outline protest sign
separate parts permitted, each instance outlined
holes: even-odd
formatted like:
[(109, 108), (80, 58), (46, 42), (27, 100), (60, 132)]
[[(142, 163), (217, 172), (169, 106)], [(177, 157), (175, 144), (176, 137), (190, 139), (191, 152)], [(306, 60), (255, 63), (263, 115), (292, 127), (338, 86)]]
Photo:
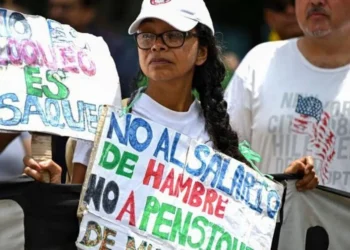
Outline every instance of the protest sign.
[(93, 152), (82, 192), (80, 208), (84, 210), (77, 245), (79, 249), (215, 249), (253, 250), (270, 248), (283, 192), (283, 186), (270, 180), (238, 161), (215, 151), (207, 145), (201, 144), (173, 130), (140, 117), (109, 109), (101, 130), (97, 134)]
[(0, 9), (0, 76), (1, 80), (0, 95), (0, 130), (9, 131), (28, 131), (55, 134), (89, 140), (93, 140), (95, 136), (101, 105), (120, 105), (121, 98), (118, 74), (113, 60), (105, 43), (102, 38), (87, 34), (76, 32), (72, 27), (38, 16), (26, 15), (6, 9)]
[(343, 192), (330, 188), (320, 186), (314, 190), (305, 192), (297, 192), (295, 185), (295, 181), (288, 181), (286, 188), (286, 195), (281, 214), (280, 228), (276, 233), (276, 246), (271, 250), (293, 250), (297, 249), (304, 250), (345, 250), (349, 249), (350, 243), (350, 193)]

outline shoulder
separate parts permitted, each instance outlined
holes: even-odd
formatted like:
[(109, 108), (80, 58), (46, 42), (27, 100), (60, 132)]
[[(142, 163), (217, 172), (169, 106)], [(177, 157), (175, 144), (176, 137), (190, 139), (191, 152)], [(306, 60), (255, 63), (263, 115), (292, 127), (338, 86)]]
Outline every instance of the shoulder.
[(265, 42), (257, 45), (250, 50), (247, 55), (253, 56), (262, 55), (267, 55), (271, 53), (273, 53), (287, 45), (295, 40), (296, 39), (287, 39), (289, 40), (271, 41)]
[(251, 49), (243, 59), (241, 64), (248, 64), (246, 63), (252, 64), (256, 63), (254, 64), (262, 63), (262, 62), (266, 63), (266, 59), (267, 60), (275, 56), (278, 51), (286, 49), (290, 47), (291, 46), (287, 46), (294, 40), (285, 40), (283, 41), (275, 41), (265, 42), (258, 45), (257, 45)]
[(292, 43), (295, 43), (295, 39), (288, 40), (278, 41), (265, 42), (258, 45), (251, 49), (245, 56), (235, 72), (235, 76), (236, 76), (245, 80), (254, 73), (259, 72), (264, 72), (271, 66), (271, 62), (282, 61), (287, 57), (288, 57), (289, 53), (293, 52), (292, 48)]

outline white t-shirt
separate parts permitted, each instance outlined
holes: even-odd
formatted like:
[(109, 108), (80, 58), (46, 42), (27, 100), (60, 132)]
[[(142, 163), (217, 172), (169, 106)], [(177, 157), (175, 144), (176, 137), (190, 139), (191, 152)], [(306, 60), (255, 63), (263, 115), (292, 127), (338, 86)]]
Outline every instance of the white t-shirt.
[(314, 66), (302, 55), (297, 46), (297, 38), (290, 40), (264, 43), (257, 46), (248, 53), (238, 68), (225, 93), (225, 98), (228, 104), (231, 126), (238, 132), (240, 140), (246, 140), (251, 143), (252, 149), (261, 155), (262, 161), (258, 166), (265, 173), (281, 173), (294, 160), (307, 155), (312, 155), (315, 160), (316, 171), (320, 179), (320, 184), (346, 191), (350, 191), (350, 65), (334, 69), (325, 69)]
[[(132, 109), (132, 114), (139, 116), (146, 119), (150, 120), (174, 130), (200, 142), (212, 146), (209, 136), (205, 129), (205, 122), (200, 103), (196, 99), (192, 104), (187, 112), (179, 112), (173, 111), (159, 104), (146, 94), (144, 92), (134, 105)], [(78, 140), (75, 150), (73, 159), (73, 163), (80, 163), (86, 166), (88, 165), (93, 145), (93, 142)]]
[(4, 151), (0, 153), (0, 180), (4, 180), (22, 175), (24, 168), (23, 159), (26, 154), (24, 146), (24, 141), (30, 139), (31, 137), (30, 133), (26, 132), (21, 132), (18, 137), (17, 137), (8, 145)]

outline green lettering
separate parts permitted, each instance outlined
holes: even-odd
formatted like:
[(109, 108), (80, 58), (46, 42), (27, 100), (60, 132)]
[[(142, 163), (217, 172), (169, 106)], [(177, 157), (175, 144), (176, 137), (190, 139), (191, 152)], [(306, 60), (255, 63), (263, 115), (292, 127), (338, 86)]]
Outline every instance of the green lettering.
[(188, 237), (189, 226), (191, 222), (192, 218), (192, 212), (188, 212), (185, 219), (183, 227), (182, 226), (181, 224), (182, 220), (182, 209), (177, 209), (173, 225), (169, 241), (174, 242), (175, 242), (177, 235), (179, 235), (179, 244), (183, 246), (185, 246), (187, 237)]
[(149, 220), (150, 214), (154, 214), (158, 213), (160, 206), (159, 202), (156, 197), (150, 196), (146, 198), (147, 199), (144, 211), (140, 225), (139, 229), (143, 231), (147, 231), (147, 227)]
[(215, 237), (217, 232), (223, 233), (224, 231), (221, 227), (217, 225), (212, 223), (211, 225), (212, 229), (212, 233), (210, 238), (209, 241), (208, 245), (206, 249), (212, 249), (213, 241), (214, 243)]
[(117, 174), (128, 178), (131, 179), (133, 175), (134, 167), (135, 169), (135, 165), (136, 164), (132, 165), (127, 164), (127, 161), (130, 160), (134, 162), (135, 164), (138, 160), (140, 158), (136, 155), (125, 151), (122, 156), (122, 158), (116, 172)]
[(232, 250), (238, 250), (237, 246), (238, 248), (238, 239), (234, 238), (233, 242), (233, 246)]
[[(170, 227), (172, 226), (173, 221), (169, 220), (164, 218), (164, 214), (167, 212), (172, 213), (170, 214), (175, 214), (176, 208), (176, 207), (166, 203), (163, 203), (157, 216), (154, 227), (152, 233), (154, 235), (162, 239), (168, 240), (170, 232), (162, 232), (161, 233), (160, 228), (162, 225)], [(180, 210), (181, 210), (181, 208), (177, 208)]]
[(25, 66), (24, 69), (26, 86), (27, 90), (27, 95), (37, 96), (38, 97), (42, 97), (42, 91), (40, 88), (36, 88), (32, 85), (35, 84), (42, 84), (42, 78), (40, 77), (34, 76), (34, 74), (40, 74), (40, 69), (39, 67), (35, 67)]
[[(117, 166), (120, 160), (120, 152), (118, 148), (113, 144), (109, 142), (106, 141), (104, 144), (103, 152), (100, 159), (99, 165), (104, 168), (110, 170)], [(107, 159), (110, 152), (113, 156), (113, 157), (112, 161), (108, 161)]]
[[(232, 239), (230, 234), (226, 232), (220, 237), (220, 239), (218, 241), (216, 247), (214, 248), (218, 250), (225, 249), (232, 249)], [(225, 243), (226, 241), (226, 246), (224, 247), (222, 247), (223, 243)]]
[(55, 94), (50, 90), (48, 86), (44, 85), (42, 88), (43, 91), (45, 95), (49, 98), (58, 100), (62, 100), (66, 99), (69, 95), (69, 90), (62, 82), (62, 80), (66, 78), (64, 71), (54, 71), (48, 70), (46, 73), (46, 77), (47, 81), (53, 83), (57, 86), (58, 90), (57, 94)]
[(245, 250), (255, 250), (252, 248), (247, 246)]
[(245, 243), (242, 242), (240, 246), (240, 250), (246, 250), (246, 246)]
[[(203, 244), (205, 240), (205, 230), (206, 229), (202, 228), (208, 226), (209, 222), (206, 218), (202, 216), (195, 217), (192, 223), (192, 227), (193, 229), (197, 229), (200, 231), (201, 235), (199, 242), (195, 243), (192, 240), (192, 235), (188, 236), (188, 245), (192, 248), (196, 249), (200, 248)], [(199, 223), (200, 223), (200, 221), (203, 225), (202, 227)]]

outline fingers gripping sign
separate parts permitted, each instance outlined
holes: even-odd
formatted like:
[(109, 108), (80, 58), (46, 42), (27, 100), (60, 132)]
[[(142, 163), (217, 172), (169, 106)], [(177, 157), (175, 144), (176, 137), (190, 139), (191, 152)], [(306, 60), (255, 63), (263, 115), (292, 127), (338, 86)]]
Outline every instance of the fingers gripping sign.
[(314, 189), (318, 184), (319, 183), (318, 178), (316, 175), (314, 167), (314, 161), (312, 157), (311, 156), (307, 156), (292, 162), (285, 171), (286, 174), (302, 174), (303, 178), (295, 183), (298, 191), (302, 191)]
[(38, 181), (48, 183), (61, 183), (61, 171), (62, 173), (61, 167), (52, 161), (51, 139), (51, 135), (38, 134), (34, 133), (32, 136), (32, 157), (26, 156), (23, 161), (25, 166), (24, 173)]
[[(25, 174), (31, 177), (37, 181), (43, 182), (56, 183), (56, 184), (61, 183), (61, 174), (62, 172), (61, 167), (51, 160), (42, 161), (38, 162), (36, 161), (32, 158), (28, 156), (27, 155), (24, 159), (25, 168), (24, 171)], [(46, 178), (49, 177), (48, 181)]]

